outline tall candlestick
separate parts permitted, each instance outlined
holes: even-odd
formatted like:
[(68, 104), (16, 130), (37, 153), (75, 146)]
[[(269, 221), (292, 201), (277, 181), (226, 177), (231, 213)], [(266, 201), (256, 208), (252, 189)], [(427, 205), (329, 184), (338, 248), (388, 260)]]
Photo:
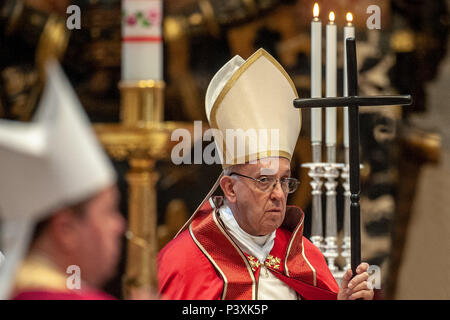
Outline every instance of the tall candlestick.
[(163, 80), (163, 57), (162, 34), (162, 21), (163, 15), (162, 4), (162, 0), (122, 0), (123, 19), (122, 24), (122, 80), (129, 80), (133, 81), (142, 80)]
[[(311, 23), (311, 98), (317, 98), (322, 96), (322, 24), (319, 18), (319, 5), (316, 3), (313, 10), (314, 17)], [(322, 143), (322, 108), (316, 108), (311, 111), (311, 139), (313, 143)], [(320, 162), (321, 158), (316, 161)]]
[[(337, 235), (336, 191), (338, 183), (339, 171), (336, 163), (336, 108), (326, 108), (326, 135), (327, 163), (324, 176), (326, 179), (325, 185), (326, 189), (326, 224), (325, 235), (324, 256), (326, 257), (330, 271), (334, 274), (337, 270), (335, 264), (335, 260), (338, 256)], [(329, 22), (326, 26), (326, 97), (336, 97), (337, 77), (337, 45), (337, 28), (335, 22), (335, 16), (334, 12), (330, 12), (329, 17)]]
[[(346, 39), (351, 37), (355, 38), (355, 29), (352, 23), (353, 17), (350, 12), (346, 15), (347, 24), (344, 28), (344, 51), (343, 59), (344, 57), (343, 80), (343, 92), (344, 96), (348, 96), (347, 75), (347, 53), (345, 45)], [(347, 148), (349, 147), (348, 124), (348, 108), (344, 106), (344, 147)]]
[[(330, 12), (329, 18), (329, 22), (326, 27), (326, 97), (336, 97), (337, 93), (337, 45), (337, 27), (335, 23), (335, 16), (334, 12)], [(326, 108), (326, 142), (327, 146), (336, 146), (336, 108)]]
[[(323, 235), (322, 216), (322, 190), (323, 183), (322, 181), (323, 175), (321, 147), (322, 149), (322, 108), (318, 108), (311, 110), (311, 131), (312, 153), (312, 163), (307, 164), (310, 169), (308, 174), (311, 178), (312, 196), (313, 196), (312, 205), (311, 240), (319, 249), (322, 248)], [(322, 25), (319, 16), (319, 7), (316, 2), (313, 9), (313, 20), (311, 23), (311, 97), (316, 98), (321, 97), (322, 91), (322, 43)]]

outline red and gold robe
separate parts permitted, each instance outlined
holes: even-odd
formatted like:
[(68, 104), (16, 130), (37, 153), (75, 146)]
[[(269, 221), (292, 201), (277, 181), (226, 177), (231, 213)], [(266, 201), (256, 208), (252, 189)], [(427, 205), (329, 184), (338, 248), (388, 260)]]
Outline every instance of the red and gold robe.
[[(258, 290), (258, 281), (261, 268), (259, 261), (241, 250), (226, 231), (219, 217), (219, 209), (223, 198), (218, 197), (206, 203), (197, 211), (188, 228), (182, 232), (162, 249), (158, 257), (158, 269), (159, 291), (163, 299), (184, 300), (245, 300), (256, 299)], [(303, 236), (304, 214), (301, 209), (288, 205), (283, 225), (277, 229), (273, 247), (265, 262), (265, 266), (279, 279), (296, 291), (301, 298), (313, 300), (324, 299), (336, 299), (339, 288), (327, 266), (324, 258), (319, 249)]]
[(80, 289), (68, 289), (66, 283), (67, 279), (70, 275), (64, 273), (59, 270), (47, 259), (36, 255), (27, 258), (18, 271), (12, 296), (13, 300), (114, 300), (115, 298), (99, 290), (88, 287), (86, 284), (82, 283)]

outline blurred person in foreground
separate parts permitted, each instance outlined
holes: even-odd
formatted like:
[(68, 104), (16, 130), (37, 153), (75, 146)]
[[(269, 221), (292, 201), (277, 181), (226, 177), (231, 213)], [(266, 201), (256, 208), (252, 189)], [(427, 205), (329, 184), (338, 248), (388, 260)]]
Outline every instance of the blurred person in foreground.
[(125, 222), (118, 209), (118, 194), (115, 171), (96, 138), (89, 121), (68, 81), (57, 63), (52, 62), (47, 65), (46, 86), (34, 120), (30, 123), (0, 120), (0, 249), (4, 255), (4, 261), (0, 267), (0, 299), (114, 299), (100, 289), (115, 273), (121, 250), (121, 238), (124, 232)]
[[(303, 236), (304, 214), (300, 208), (286, 205), (288, 194), (296, 190), (299, 181), (291, 177), (290, 161), (301, 129), (301, 112), (293, 107), (293, 100), (298, 97), (295, 86), (281, 65), (264, 50), (260, 49), (246, 60), (237, 55), (223, 66), (212, 79), (207, 90), (205, 107), (208, 120), (213, 129), (216, 146), (224, 171), (203, 202), (179, 233), (159, 254), (158, 262), (159, 290), (163, 299), (245, 300), (250, 299), (266, 300), (329, 299), (349, 300), (354, 299), (373, 299), (373, 290), (368, 288), (368, 263), (361, 263), (353, 280), (351, 270), (346, 271), (340, 288), (332, 275), (320, 250)], [(219, 184), (225, 197), (210, 197)], [(256, 134), (255, 140), (250, 137), (252, 132)]]

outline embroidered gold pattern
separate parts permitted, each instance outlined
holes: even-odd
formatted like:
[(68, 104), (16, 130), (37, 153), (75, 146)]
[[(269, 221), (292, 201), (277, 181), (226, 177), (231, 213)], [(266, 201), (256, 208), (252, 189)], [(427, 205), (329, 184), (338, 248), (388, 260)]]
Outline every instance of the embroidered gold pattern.
[(247, 258), (249, 261), (251, 268), (253, 272), (257, 272), (255, 271), (260, 267), (261, 263), (256, 258), (252, 256), (247, 256)]
[(273, 255), (268, 255), (266, 259), (265, 264), (268, 268), (272, 268), (276, 270), (278, 270), (280, 268), (280, 264), (281, 262), (280, 258), (272, 256)]

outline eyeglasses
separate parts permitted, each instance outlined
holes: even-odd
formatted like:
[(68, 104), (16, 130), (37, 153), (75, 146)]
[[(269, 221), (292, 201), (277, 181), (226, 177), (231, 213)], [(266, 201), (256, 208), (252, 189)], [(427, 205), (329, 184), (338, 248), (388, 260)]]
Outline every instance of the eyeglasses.
[(230, 176), (235, 175), (249, 179), (255, 181), (258, 188), (262, 191), (267, 192), (271, 191), (275, 188), (277, 183), (280, 182), (281, 187), (284, 192), (289, 194), (295, 192), (297, 188), (300, 183), (297, 179), (293, 178), (285, 178), (285, 177), (278, 179), (274, 177), (270, 176), (263, 176), (259, 178), (255, 178), (248, 176), (240, 174), (240, 173), (233, 172), (229, 174)]

